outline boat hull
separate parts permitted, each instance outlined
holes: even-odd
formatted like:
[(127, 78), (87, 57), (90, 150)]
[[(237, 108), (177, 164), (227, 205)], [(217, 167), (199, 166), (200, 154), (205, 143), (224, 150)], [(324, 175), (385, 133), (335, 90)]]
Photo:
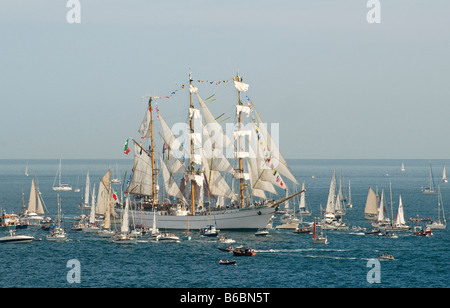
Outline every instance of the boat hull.
[(12, 236), (7, 236), (0, 238), (0, 243), (26, 243), (31, 242), (34, 238), (30, 236), (18, 235), (14, 235)]
[[(207, 214), (201, 215), (189, 216), (189, 230), (199, 230), (211, 224), (211, 221), (218, 229), (225, 230), (257, 230), (263, 228), (265, 228), (275, 211), (273, 207), (266, 206), (268, 207), (254, 207), (242, 209), (230, 209), (222, 211), (215, 211), (211, 213), (211, 216)], [(163, 229), (186, 230), (188, 226), (187, 216), (165, 215), (161, 215), (157, 211), (156, 218), (156, 224), (159, 229)], [(132, 211), (135, 216), (136, 225), (151, 226), (153, 223), (153, 211)]]

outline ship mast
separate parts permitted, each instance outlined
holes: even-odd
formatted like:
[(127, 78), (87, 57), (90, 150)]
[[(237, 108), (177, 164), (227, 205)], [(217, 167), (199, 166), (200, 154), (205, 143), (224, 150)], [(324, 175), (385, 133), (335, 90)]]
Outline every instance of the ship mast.
[(149, 100), (150, 121), (151, 144), (150, 145), (151, 158), (152, 168), (152, 192), (153, 206), (155, 205), (156, 191), (156, 186), (155, 179), (156, 181), (155, 166), (154, 148), (153, 127), (153, 118), (152, 114), (153, 110), (152, 105), (152, 97), (150, 97)]
[[(240, 178), (240, 206), (244, 208), (244, 179), (242, 175)], [(243, 174), (243, 161), (241, 155), (240, 155), (238, 159), (239, 167), (239, 173)], [(239, 131), (241, 129), (242, 119), (242, 113), (243, 112), (239, 111), (238, 120), (238, 127)], [(242, 142), (241, 136), (239, 136), (238, 141), (238, 151), (240, 151), (241, 150)], [(238, 89), (238, 104), (242, 106), (242, 104), (240, 92)], [(242, 82), (242, 80), (238, 72), (237, 76), (237, 80), (238, 82)]]
[[(192, 215), (195, 215), (195, 189), (194, 170), (195, 172), (193, 156), (194, 158), (194, 141), (191, 137), (190, 146), (191, 161), (190, 163), (191, 185), (191, 203)], [(193, 134), (194, 132), (194, 120), (192, 116), (190, 119), (190, 133)], [(193, 92), (189, 91), (190, 104), (190, 108), (192, 109), (194, 108), (192, 98), (192, 93)], [(191, 89), (192, 85), (192, 76), (190, 72), (189, 77), (189, 89)]]

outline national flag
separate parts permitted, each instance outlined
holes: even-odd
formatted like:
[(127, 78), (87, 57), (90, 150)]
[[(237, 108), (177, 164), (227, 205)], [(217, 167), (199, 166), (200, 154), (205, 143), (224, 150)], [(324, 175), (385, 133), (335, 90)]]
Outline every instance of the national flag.
[(118, 196), (117, 197), (117, 193), (118, 192), (114, 191), (112, 197), (113, 195), (114, 200), (118, 201), (117, 200)]
[(129, 139), (127, 139), (127, 140), (124, 147), (124, 154), (127, 154), (128, 155), (131, 150), (128, 146)]

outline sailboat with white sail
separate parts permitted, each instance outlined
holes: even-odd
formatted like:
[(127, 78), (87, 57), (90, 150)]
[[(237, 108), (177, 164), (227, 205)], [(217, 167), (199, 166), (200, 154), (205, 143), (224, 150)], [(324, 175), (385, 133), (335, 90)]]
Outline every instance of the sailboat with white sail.
[(423, 186), (421, 191), (422, 193), (423, 194), (435, 194), (436, 192), (434, 183), (434, 179), (432, 171), (431, 162), (430, 160), (429, 165), (429, 186), (425, 188)]
[(369, 190), (366, 201), (365, 209), (364, 214), (365, 212), (365, 219), (372, 220), (373, 220), (377, 219), (378, 215), (378, 200), (376, 195), (372, 187), (369, 187)]
[[(187, 230), (187, 215), (189, 215), (189, 228), (198, 230), (210, 224), (210, 216), (206, 212), (211, 208), (216, 227), (222, 229), (245, 229), (256, 230), (266, 226), (277, 206), (299, 194), (299, 192), (276, 201), (268, 201), (265, 192), (276, 193), (276, 188), (288, 189), (282, 176), (299, 185), (290, 170), (248, 97), (246, 106), (241, 99), (241, 92), (247, 91), (248, 87), (238, 75), (234, 80), (235, 87), (238, 91), (238, 103), (236, 107), (237, 123), (233, 141), (227, 136), (198, 93), (198, 89), (192, 85), (193, 79), (189, 79), (189, 125), (187, 136), (189, 146), (184, 149), (181, 142), (177, 139), (157, 109), (164, 142), (167, 147), (167, 157), (161, 164), (165, 193), (177, 202), (167, 203), (160, 203), (156, 186), (156, 178), (159, 172), (155, 166), (153, 128), (153, 97), (149, 99), (148, 109), (139, 130), (142, 137), (150, 140), (149, 151), (134, 141), (134, 160), (133, 171), (127, 191), (139, 201), (140, 208), (136, 212), (137, 224), (150, 225), (153, 218), (153, 210), (156, 206), (158, 228)], [(250, 151), (245, 145), (250, 146), (249, 140), (252, 133), (257, 135), (256, 149), (252, 149), (256, 155), (251, 158)], [(234, 149), (235, 168), (231, 165), (224, 153), (229, 153), (227, 149)], [(248, 125), (253, 130), (245, 130), (242, 120), (245, 115), (252, 120)], [(194, 108), (193, 97), (197, 98), (200, 109)], [(181, 178), (182, 185), (177, 185), (176, 176)], [(233, 183), (237, 184), (239, 193), (235, 193)], [(207, 200), (204, 200), (202, 191), (207, 191)], [(189, 197), (186, 193), (188, 186), (191, 187)], [(180, 161), (181, 156), (185, 158), (186, 165)], [(173, 155), (183, 149), (182, 155)], [(232, 177), (232, 185), (226, 180)], [(227, 204), (221, 203), (225, 199)]]
[(397, 215), (395, 220), (391, 225), (386, 227), (385, 231), (395, 231), (406, 232), (411, 230), (411, 226), (407, 225), (405, 220), (404, 211), (401, 195), (399, 197), (399, 203)]
[(27, 209), (24, 209), (20, 214), (21, 217), (20, 220), (25, 221), (29, 221), (30, 225), (39, 225), (44, 219), (43, 215), (45, 214), (44, 208), (45, 204), (37, 185), (36, 175), (32, 180), (30, 193), (28, 205)]
[(444, 163), (443, 169), (442, 180), (444, 183), (448, 183), (448, 180), (446, 174), (446, 168)]
[(57, 198), (58, 209), (57, 220), (57, 227), (56, 227), (52, 230), (51, 230), (50, 234), (46, 236), (47, 241), (60, 242), (68, 241), (67, 240), (67, 235), (64, 229), (65, 228), (61, 228), (61, 223), (62, 219), (61, 214), (61, 199), (58, 193)]
[[(62, 184), (61, 181), (61, 158), (59, 164), (59, 165), (53, 184), (53, 188), (51, 188), (55, 191), (71, 191), (72, 189), (72, 187), (67, 184)], [(58, 178), (59, 178), (58, 186), (55, 186), (57, 177)]]
[[(446, 220), (442, 195), (440, 190), (440, 186), (438, 185), (438, 218), (429, 224), (426, 226), (432, 229), (446, 229)], [(441, 219), (441, 214), (442, 216), (442, 222)]]
[(306, 193), (305, 182), (303, 182), (302, 185), (302, 192), (300, 196), (299, 210), (298, 213), (301, 217), (306, 217), (311, 216), (311, 212), (308, 208), (306, 202)]
[(133, 236), (131, 236), (129, 226), (129, 217), (130, 199), (129, 195), (127, 195), (125, 203), (125, 208), (122, 217), (121, 232), (113, 237), (113, 242), (121, 245), (132, 245), (137, 244), (137, 238)]

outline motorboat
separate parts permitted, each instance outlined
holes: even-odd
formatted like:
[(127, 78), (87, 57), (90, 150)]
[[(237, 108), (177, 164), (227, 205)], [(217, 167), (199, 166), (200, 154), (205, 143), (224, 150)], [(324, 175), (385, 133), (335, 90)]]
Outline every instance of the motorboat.
[(248, 247), (242, 246), (238, 246), (240, 247), (236, 247), (233, 251), (234, 256), (256, 256), (256, 252), (252, 249)]
[(218, 249), (221, 251), (226, 252), (231, 252), (233, 251), (233, 247), (231, 246), (224, 248), (219, 247)]
[(180, 242), (180, 238), (174, 234), (173, 233), (165, 232), (161, 232), (159, 236), (156, 237), (156, 241), (161, 242)]
[(388, 261), (393, 260), (395, 259), (393, 255), (389, 255), (388, 253), (384, 253), (382, 254), (378, 257), (377, 258), (378, 260), (383, 261)]
[(295, 235), (296, 234), (309, 234), (311, 232), (311, 228), (309, 227), (300, 227), (294, 230)]
[(413, 234), (416, 236), (431, 236), (433, 235), (432, 230), (431, 228), (427, 226), (427, 227), (423, 228), (425, 227), (416, 226), (415, 228), (414, 226), (414, 230)]
[(265, 229), (258, 229), (256, 233), (255, 232), (255, 236), (265, 236), (269, 235), (269, 231)]
[(27, 243), (33, 241), (34, 237), (26, 235), (16, 235), (14, 231), (10, 230), (10, 235), (4, 236), (5, 237), (0, 237), (0, 243)]
[(235, 240), (232, 239), (225, 236), (226, 237), (221, 236), (221, 237), (218, 241), (221, 243), (225, 243), (229, 244), (231, 243), (235, 243)]

